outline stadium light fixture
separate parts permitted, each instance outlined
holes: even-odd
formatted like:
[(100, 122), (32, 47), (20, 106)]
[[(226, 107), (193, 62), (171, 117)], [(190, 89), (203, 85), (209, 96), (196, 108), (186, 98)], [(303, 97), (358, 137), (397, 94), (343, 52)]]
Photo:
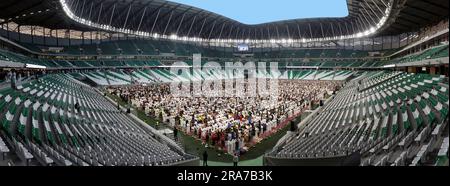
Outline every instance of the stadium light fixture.
[(37, 69), (46, 69), (46, 67), (45, 66), (30, 64), (26, 64), (25, 68), (26, 66), (26, 68)]
[(172, 36), (171, 34), (169, 38), (173, 40), (177, 40), (178, 38), (179, 37), (175, 34), (172, 34)]
[(393, 64), (391, 65), (384, 65), (383, 68), (393, 68), (397, 66)]

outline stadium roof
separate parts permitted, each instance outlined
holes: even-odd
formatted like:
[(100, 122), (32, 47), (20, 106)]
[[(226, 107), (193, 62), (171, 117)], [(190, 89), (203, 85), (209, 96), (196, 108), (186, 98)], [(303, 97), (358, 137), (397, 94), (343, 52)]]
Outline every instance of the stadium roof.
[(229, 39), (242, 40), (307, 39), (315, 38), (344, 39), (338, 36), (346, 35), (357, 36), (398, 34), (413, 31), (448, 17), (448, 0), (347, 0), (349, 16), (341, 18), (312, 18), (289, 20), (253, 25), (248, 25), (224, 16), (199, 8), (163, 0), (1, 0), (0, 5), (0, 18), (6, 22), (11, 21), (23, 25), (37, 25), (53, 29), (72, 29), (84, 31), (106, 30), (154, 37), (175, 37), (174, 39), (186, 38), (220, 40)]

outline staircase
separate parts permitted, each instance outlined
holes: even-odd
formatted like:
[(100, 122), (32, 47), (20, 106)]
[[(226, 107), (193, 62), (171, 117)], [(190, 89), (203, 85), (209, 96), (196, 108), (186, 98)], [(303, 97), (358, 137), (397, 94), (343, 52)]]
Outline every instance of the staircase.
[(182, 138), (183, 137), (180, 137), (179, 133), (178, 136), (178, 140), (175, 140), (173, 133), (164, 133), (165, 137), (166, 136), (175, 142), (176, 142), (177, 145), (183, 149), (184, 149)]

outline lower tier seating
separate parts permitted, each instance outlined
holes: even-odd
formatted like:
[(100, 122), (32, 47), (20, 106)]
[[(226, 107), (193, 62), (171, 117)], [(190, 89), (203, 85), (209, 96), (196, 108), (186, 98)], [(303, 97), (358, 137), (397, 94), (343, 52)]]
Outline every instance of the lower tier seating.
[[(380, 166), (399, 165), (434, 165), (437, 161), (436, 157), (429, 159), (431, 152), (437, 153), (440, 148), (439, 144), (445, 144), (442, 139), (448, 136), (448, 132), (444, 132), (448, 124), (448, 112), (449, 106), (448, 87), (443, 84), (443, 78), (424, 74), (410, 74), (399, 72), (371, 72), (363, 75), (351, 81), (316, 115), (310, 120), (302, 125), (300, 129), (294, 137), (290, 137), (281, 148), (274, 149), (268, 156), (280, 158), (294, 159), (320, 158), (346, 156), (357, 152), (363, 155), (362, 165), (376, 165)], [(438, 156), (445, 160), (444, 149)]]
[(193, 156), (188, 155), (168, 145), (164, 142), (156, 139), (154, 134), (148, 131), (118, 109), (92, 88), (81, 83), (66, 75), (48, 75), (37, 80), (29, 82), (18, 87), (18, 90), (7, 89), (0, 92), (0, 116), (1, 120), (0, 135), (0, 151), (2, 159), (14, 155), (18, 157), (24, 165), (59, 165), (66, 166), (70, 165), (85, 166), (89, 165), (102, 166), (141, 166), (170, 165), (193, 159)]

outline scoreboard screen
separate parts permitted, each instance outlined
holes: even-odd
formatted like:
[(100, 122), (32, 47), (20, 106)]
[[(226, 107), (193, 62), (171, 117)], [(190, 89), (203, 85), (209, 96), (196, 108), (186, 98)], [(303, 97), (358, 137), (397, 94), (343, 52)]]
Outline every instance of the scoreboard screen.
[(249, 51), (249, 45), (247, 44), (238, 44), (237, 49), (239, 52), (245, 52)]

